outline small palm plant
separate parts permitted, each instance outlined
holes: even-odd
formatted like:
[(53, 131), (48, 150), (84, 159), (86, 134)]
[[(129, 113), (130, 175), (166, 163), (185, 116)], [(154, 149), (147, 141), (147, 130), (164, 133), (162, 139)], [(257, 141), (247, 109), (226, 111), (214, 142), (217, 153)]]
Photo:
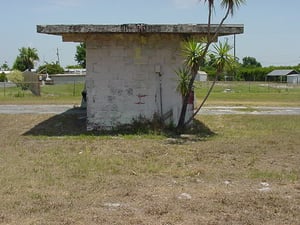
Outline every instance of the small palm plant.
[(216, 56), (215, 65), (217, 69), (217, 75), (215, 76), (221, 75), (219, 74), (223, 72), (226, 65), (231, 65), (234, 61), (235, 60), (233, 56), (231, 55), (230, 51), (231, 51), (233, 47), (228, 44), (228, 40), (226, 40), (225, 43), (219, 42), (220, 43), (213, 45), (214, 49), (213, 54)]
[[(181, 112), (178, 124), (178, 127), (183, 127), (184, 124), (187, 107), (188, 102), (190, 94), (191, 93), (193, 88), (193, 84), (200, 66), (204, 59), (205, 52), (204, 52), (206, 45), (205, 47), (204, 41), (202, 42), (198, 42), (192, 39), (187, 41), (183, 43), (182, 50), (184, 61), (184, 70), (181, 69), (181, 74), (182, 72), (187, 73), (187, 74), (179, 76), (184, 78), (184, 81), (183, 80), (179, 80), (179, 86), (180, 86), (184, 83), (185, 83), (186, 87), (185, 85), (186, 90), (185, 93), (181, 92), (183, 99)], [(180, 74), (179, 70), (176, 75)], [(187, 80), (185, 79), (190, 78)]]
[(193, 40), (185, 41), (182, 47), (182, 51), (184, 59), (184, 63), (187, 68), (190, 68), (192, 76), (197, 74), (198, 70), (203, 59), (205, 44), (204, 46), (205, 40), (201, 40), (201, 42), (198, 42), (192, 39)]
[(182, 96), (183, 97), (188, 94), (188, 86), (190, 79), (191, 75), (190, 74), (190, 70), (189, 70), (185, 67), (181, 67), (183, 68), (180, 68), (176, 71), (175, 71), (178, 77), (178, 84), (176, 89)]
[(188, 119), (185, 123), (185, 125), (189, 123), (200, 110), (205, 103), (214, 87), (216, 82), (217, 82), (218, 78), (224, 71), (226, 67), (230, 68), (231, 66), (235, 65), (235, 61), (234, 57), (230, 54), (231, 49), (232, 51), (232, 46), (228, 45), (228, 40), (226, 40), (225, 43), (219, 42), (218, 44), (214, 44), (213, 46), (214, 50), (212, 52), (213, 55), (214, 53), (215, 59), (214, 65), (217, 69), (216, 74), (214, 78), (213, 82), (208, 91), (202, 102), (195, 112), (194, 113), (192, 117)]

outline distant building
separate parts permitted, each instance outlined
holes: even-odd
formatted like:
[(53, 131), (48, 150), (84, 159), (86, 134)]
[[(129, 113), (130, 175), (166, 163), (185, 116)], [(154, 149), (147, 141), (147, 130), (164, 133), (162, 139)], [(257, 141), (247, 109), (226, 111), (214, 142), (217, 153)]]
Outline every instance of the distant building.
[(204, 71), (198, 71), (198, 72), (195, 79), (196, 81), (200, 81), (204, 82), (207, 81), (207, 77), (208, 77), (207, 73)]
[(268, 74), (267, 75), (266, 80), (275, 80), (277, 81), (290, 83), (295, 84), (299, 84), (300, 82), (300, 75), (298, 71), (289, 69), (284, 69), (280, 70), (274, 70)]
[(10, 71), (1, 70), (0, 73), (8, 74), (12, 72)]
[(66, 69), (64, 70), (65, 74), (76, 74), (85, 75), (86, 73), (86, 69), (84, 68), (80, 69)]

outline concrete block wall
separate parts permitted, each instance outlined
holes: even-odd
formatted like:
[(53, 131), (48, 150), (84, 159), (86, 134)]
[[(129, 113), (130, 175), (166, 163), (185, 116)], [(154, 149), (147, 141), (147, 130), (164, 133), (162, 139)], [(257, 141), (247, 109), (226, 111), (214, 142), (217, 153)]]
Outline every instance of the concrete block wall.
[[(181, 95), (176, 91), (177, 81), (177, 77), (175, 71), (183, 62), (180, 49), (182, 40), (178, 35), (168, 34), (103, 34), (99, 35), (92, 35), (86, 40), (87, 50), (87, 74), (86, 78), (87, 100), (87, 130), (110, 129), (121, 124), (131, 123), (132, 121), (140, 116), (150, 119), (156, 114), (161, 115), (166, 113), (172, 111), (172, 117), (168, 119), (177, 123), (181, 107)], [(161, 76), (159, 76), (158, 70), (160, 70)]]

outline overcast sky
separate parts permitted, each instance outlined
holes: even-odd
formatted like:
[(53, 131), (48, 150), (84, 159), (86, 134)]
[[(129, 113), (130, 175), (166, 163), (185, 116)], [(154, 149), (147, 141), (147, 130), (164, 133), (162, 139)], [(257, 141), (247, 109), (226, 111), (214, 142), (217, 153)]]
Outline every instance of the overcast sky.
[[(163, 24), (196, 23), (207, 23), (207, 6), (202, 1), (194, 0), (25, 0), (6, 0), (1, 2), (0, 25), (1, 29), (0, 54), (0, 66), (6, 61), (11, 67), (18, 53), (18, 49), (22, 47), (33, 47), (37, 49), (40, 57), (40, 63), (47, 62), (51, 63), (57, 60), (56, 51), (58, 50), (62, 66), (76, 64), (74, 57), (77, 43), (62, 42), (61, 37), (36, 33), (36, 25), (55, 24), (113, 24), (136, 23)], [(265, 66), (274, 65), (296, 65), (300, 63), (300, 12), (300, 0), (248, 0), (246, 5), (241, 6), (233, 17), (226, 21), (226, 23), (245, 24), (245, 33), (236, 37), (236, 48), (237, 56), (241, 59), (246, 56), (254, 57)], [(218, 6), (215, 10), (214, 23), (218, 23), (224, 13)], [(233, 37), (229, 35), (229, 41), (233, 44)], [(216, 0), (216, 5), (220, 2)]]

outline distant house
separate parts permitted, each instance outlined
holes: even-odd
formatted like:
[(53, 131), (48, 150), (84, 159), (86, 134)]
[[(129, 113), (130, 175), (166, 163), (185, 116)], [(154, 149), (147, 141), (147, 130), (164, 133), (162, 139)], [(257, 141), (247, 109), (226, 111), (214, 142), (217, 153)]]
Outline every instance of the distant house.
[(280, 70), (274, 70), (268, 74), (267, 75), (266, 80), (274, 80), (282, 82), (292, 83), (296, 84), (300, 83), (300, 73), (295, 70), (284, 69)]

